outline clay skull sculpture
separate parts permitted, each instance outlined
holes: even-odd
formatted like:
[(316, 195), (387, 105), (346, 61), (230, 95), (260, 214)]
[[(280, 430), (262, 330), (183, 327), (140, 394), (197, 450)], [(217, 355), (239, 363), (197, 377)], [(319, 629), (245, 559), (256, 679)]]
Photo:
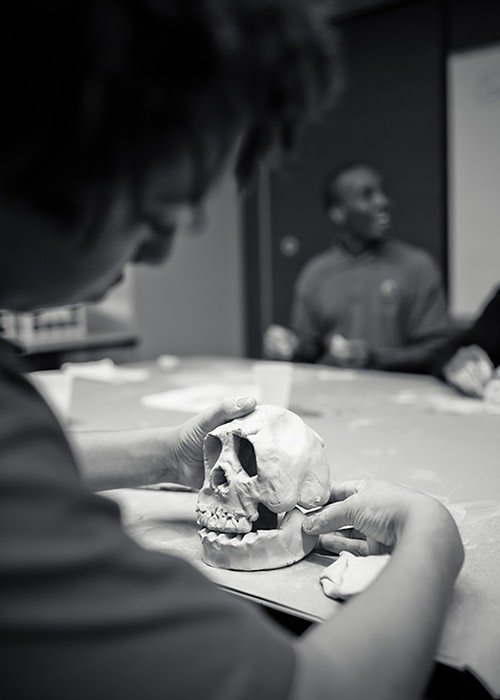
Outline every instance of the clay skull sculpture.
[(197, 501), (199, 532), (202, 543), (202, 557), (204, 562), (214, 567), (243, 570), (259, 570), (283, 567), (300, 560), (314, 548), (318, 538), (303, 532), (301, 526), (305, 516), (298, 506), (308, 509), (325, 504), (329, 497), (330, 470), (324, 453), (322, 439), (294, 413), (278, 406), (260, 405), (250, 414), (218, 427), (207, 435), (204, 442), (205, 479)]

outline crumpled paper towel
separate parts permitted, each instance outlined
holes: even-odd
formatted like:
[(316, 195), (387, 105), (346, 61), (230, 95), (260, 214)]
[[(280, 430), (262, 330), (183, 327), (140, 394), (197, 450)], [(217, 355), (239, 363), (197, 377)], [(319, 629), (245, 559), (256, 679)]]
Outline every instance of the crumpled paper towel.
[(342, 551), (337, 560), (325, 568), (320, 575), (320, 582), (326, 596), (336, 599), (344, 600), (363, 591), (369, 584), (373, 582), (390, 560), (390, 554), (363, 556), (356, 556), (347, 551)]

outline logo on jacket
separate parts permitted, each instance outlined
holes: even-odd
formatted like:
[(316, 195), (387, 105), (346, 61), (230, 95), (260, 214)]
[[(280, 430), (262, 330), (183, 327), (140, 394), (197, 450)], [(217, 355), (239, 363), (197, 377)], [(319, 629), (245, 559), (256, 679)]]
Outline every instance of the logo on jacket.
[(381, 282), (380, 287), (380, 293), (384, 301), (391, 301), (396, 299), (398, 294), (398, 283), (393, 279), (386, 279)]

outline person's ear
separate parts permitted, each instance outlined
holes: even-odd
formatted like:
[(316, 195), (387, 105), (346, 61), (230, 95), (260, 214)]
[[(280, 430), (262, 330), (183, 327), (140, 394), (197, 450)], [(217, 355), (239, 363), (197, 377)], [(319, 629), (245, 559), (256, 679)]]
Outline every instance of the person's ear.
[(344, 212), (342, 208), (338, 206), (330, 207), (329, 214), (330, 218), (333, 223), (337, 225), (342, 225), (345, 220), (345, 216)]

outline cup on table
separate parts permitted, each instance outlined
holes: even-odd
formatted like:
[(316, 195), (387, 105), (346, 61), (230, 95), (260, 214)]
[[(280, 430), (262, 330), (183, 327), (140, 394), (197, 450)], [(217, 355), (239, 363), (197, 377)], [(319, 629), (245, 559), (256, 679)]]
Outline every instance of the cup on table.
[(254, 364), (253, 369), (253, 375), (254, 381), (258, 388), (258, 398), (260, 403), (276, 405), (288, 408), (291, 394), (293, 374), (293, 363), (280, 361), (262, 361)]
[(500, 368), (497, 368), (493, 373), (491, 379), (486, 383), (483, 397), (486, 410), (492, 413), (500, 413)]

